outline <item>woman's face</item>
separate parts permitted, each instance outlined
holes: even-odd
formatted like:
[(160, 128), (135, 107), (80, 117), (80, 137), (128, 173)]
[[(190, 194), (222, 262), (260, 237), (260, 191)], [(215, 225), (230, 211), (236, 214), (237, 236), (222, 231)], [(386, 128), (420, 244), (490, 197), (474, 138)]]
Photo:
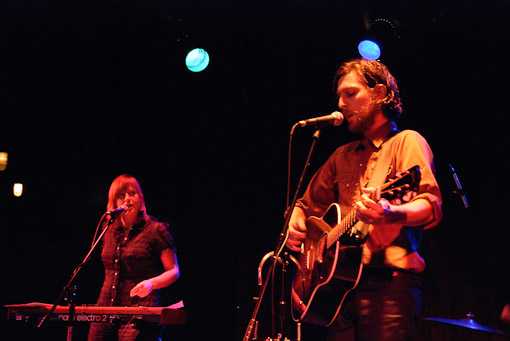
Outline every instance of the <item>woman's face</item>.
[(129, 186), (118, 193), (115, 203), (117, 207), (124, 205), (128, 207), (124, 215), (129, 218), (137, 218), (138, 214), (142, 207), (140, 206), (142, 205), (140, 196), (137, 190), (133, 186)]

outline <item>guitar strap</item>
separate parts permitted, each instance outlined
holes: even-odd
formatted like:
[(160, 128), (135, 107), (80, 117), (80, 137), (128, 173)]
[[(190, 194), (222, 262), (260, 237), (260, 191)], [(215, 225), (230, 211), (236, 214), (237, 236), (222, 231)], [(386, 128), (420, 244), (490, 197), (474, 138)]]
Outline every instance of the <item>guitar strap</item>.
[[(393, 129), (390, 133), (389, 138), (382, 143), (381, 148), (374, 170), (370, 179), (366, 187), (377, 187), (385, 183), (388, 175), (391, 171), (391, 166), (392, 148), (397, 136), (401, 132), (397, 129)], [(356, 228), (357, 230), (361, 231), (362, 236), (364, 237), (368, 234), (368, 230), (369, 224), (358, 222)]]
[(390, 167), (391, 163), (392, 149), (393, 144), (400, 131), (394, 128), (390, 134), (390, 136), (387, 140), (383, 142), (381, 146), (381, 150), (379, 155), (372, 175), (368, 183), (367, 187), (376, 187), (381, 185), (385, 183), (388, 175), (391, 171)]

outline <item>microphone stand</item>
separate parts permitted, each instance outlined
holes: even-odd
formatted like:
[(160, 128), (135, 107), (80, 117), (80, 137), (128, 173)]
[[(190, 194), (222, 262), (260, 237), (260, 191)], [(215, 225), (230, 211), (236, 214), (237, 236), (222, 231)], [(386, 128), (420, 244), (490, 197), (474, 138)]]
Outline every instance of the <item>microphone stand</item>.
[[(269, 269), (266, 277), (260, 289), (259, 295), (256, 301), (255, 307), (250, 320), (246, 329), (243, 341), (249, 341), (254, 328), (257, 324), (256, 320), (260, 306), (268, 284), (269, 280), (272, 276), (274, 270), (278, 261), (280, 253), (283, 248), (285, 239), (287, 235), (288, 226), (292, 212), (296, 204), (301, 187), (309, 167), (311, 158), (315, 149), (316, 144), (319, 139), (321, 131), (318, 126), (314, 133), (312, 143), (303, 169), (296, 188), (291, 204), (287, 210), (285, 217), (286, 218), (281, 232), (278, 239), (274, 252), (272, 256), (273, 260)], [(292, 130), (300, 123), (296, 123), (292, 129)]]
[[(66, 295), (66, 299), (69, 303), (69, 315), (67, 336), (67, 340), (71, 341), (73, 336), (73, 324), (75, 307), (75, 303), (72, 298), (75, 294), (73, 289), (71, 289), (71, 285), (84, 264), (88, 261), (92, 253), (101, 239), (114, 221), (114, 216), (112, 215), (110, 219), (101, 233), (97, 239), (93, 244), (90, 250), (85, 257), (81, 263), (77, 266), (73, 272), (71, 277), (58, 296), (50, 310), (46, 314), (42, 319), (36, 328), (40, 328), (45, 322), (49, 316), (53, 313), (59, 303)], [(72, 290), (71, 297), (69, 297), (69, 293)], [(104, 218), (104, 214), (101, 220), (101, 222)]]
[[(287, 272), (286, 268), (289, 263), (288, 259), (290, 259), (301, 273), (301, 276), (304, 277), (302, 268), (298, 260), (292, 255), (285, 252), (283, 258), (279, 256), (276, 260), (282, 264), (281, 293), (281, 298), (279, 310), (280, 326), (280, 331), (281, 329), (283, 332), (284, 326), (286, 303), (284, 299), (285, 295), (284, 293), (285, 283), (285, 273)], [(261, 260), (259, 264), (258, 271), (258, 283), (259, 287), (262, 286), (262, 271), (265, 263), (269, 258), (274, 257), (274, 251), (271, 251), (264, 256)], [(297, 324), (297, 341), (301, 341), (301, 324), (299, 321)], [(256, 325), (254, 334), (254, 338), (257, 338), (257, 327)], [(274, 327), (274, 320), (273, 322), (273, 329)], [(274, 276), (274, 270), (273, 273)]]
[(469, 208), (469, 204), (465, 195), (463, 192), (463, 189), (461, 185), (458, 177), (452, 165), (450, 163), (449, 166), (451, 170), (455, 185), (456, 185), (456, 191), (455, 189), (454, 193), (460, 196), (463, 204), (466, 209)]

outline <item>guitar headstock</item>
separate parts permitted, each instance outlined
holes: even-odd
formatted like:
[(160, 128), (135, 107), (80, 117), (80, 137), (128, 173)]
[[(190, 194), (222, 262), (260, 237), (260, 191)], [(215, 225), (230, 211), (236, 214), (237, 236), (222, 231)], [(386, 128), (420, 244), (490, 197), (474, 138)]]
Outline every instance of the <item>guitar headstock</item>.
[(406, 193), (412, 192), (418, 190), (421, 179), (421, 172), (419, 166), (415, 166), (398, 175), (381, 186), (378, 190), (378, 199), (383, 198), (390, 200), (398, 198), (402, 198)]

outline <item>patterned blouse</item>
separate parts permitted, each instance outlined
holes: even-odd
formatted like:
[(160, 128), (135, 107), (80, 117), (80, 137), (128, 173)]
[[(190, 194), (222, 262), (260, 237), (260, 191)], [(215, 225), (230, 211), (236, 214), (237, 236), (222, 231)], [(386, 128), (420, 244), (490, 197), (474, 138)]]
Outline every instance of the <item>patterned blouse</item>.
[(161, 261), (161, 253), (168, 250), (176, 252), (175, 244), (168, 228), (168, 224), (159, 222), (154, 218), (150, 217), (146, 221), (142, 221), (131, 228), (128, 235), (124, 237), (123, 228), (114, 223), (105, 234), (103, 239), (102, 260), (105, 270), (105, 278), (97, 304), (101, 306), (160, 306), (159, 291), (155, 290), (146, 297), (130, 297), (130, 291), (137, 284), (142, 281), (159, 275), (165, 271)]

